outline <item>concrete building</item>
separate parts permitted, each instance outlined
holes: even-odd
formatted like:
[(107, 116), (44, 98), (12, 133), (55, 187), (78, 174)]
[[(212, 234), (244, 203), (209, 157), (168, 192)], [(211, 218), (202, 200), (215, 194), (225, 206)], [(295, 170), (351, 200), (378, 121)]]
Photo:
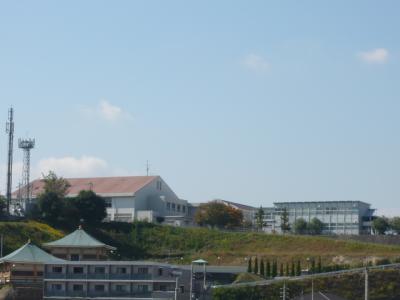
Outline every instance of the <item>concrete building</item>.
[(45, 265), (44, 272), (44, 292), (43, 299), (107, 299), (109, 300), (120, 299), (188, 299), (190, 292), (190, 271), (184, 270), (180, 268), (165, 264), (148, 262), (122, 261), (97, 261), (87, 262), (82, 261), (80, 262), (73, 262), (51, 263)]
[[(179, 198), (160, 176), (129, 176), (125, 177), (106, 177), (84, 178), (66, 178), (70, 185), (68, 192), (67, 197), (76, 197), (81, 190), (91, 190), (106, 199), (107, 209), (107, 216), (106, 220), (129, 222), (136, 220), (146, 220), (150, 222), (162, 221), (168, 224), (178, 226), (190, 225), (191, 221), (189, 215), (188, 202)], [(34, 202), (38, 195), (43, 191), (44, 183), (41, 179), (31, 182), (32, 202)], [(13, 192), (13, 198), (17, 199), (19, 191)], [(24, 209), (29, 209), (29, 204), (24, 204)]]
[(292, 228), (295, 221), (301, 218), (308, 222), (315, 218), (319, 219), (324, 225), (323, 234), (352, 235), (371, 234), (371, 223), (373, 216), (375, 210), (370, 208), (370, 204), (360, 201), (322, 201), (318, 202), (278, 202), (274, 203), (274, 207), (264, 208), (264, 231), (271, 232), (281, 233), (281, 217), (284, 210), (288, 211), (289, 219), (289, 223)]
[(87, 261), (98, 260), (108, 260), (109, 252), (116, 250), (116, 248), (105, 244), (97, 240), (85, 232), (80, 225), (78, 229), (66, 236), (58, 240), (51, 242), (43, 244), (44, 248), (49, 250), (52, 255), (59, 258), (68, 260), (73, 261), (78, 261), (83, 260)]

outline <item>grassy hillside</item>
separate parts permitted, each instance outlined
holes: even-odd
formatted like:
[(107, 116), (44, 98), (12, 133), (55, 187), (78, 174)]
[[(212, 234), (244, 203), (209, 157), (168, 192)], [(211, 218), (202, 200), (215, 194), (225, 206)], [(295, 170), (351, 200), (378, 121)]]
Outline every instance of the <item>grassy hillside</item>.
[[(400, 246), (391, 246), (350, 241), (337, 240), (324, 237), (270, 235), (259, 233), (230, 233), (200, 228), (180, 228), (143, 223), (128, 224), (124, 223), (105, 223), (100, 228), (90, 229), (85, 229), (100, 240), (118, 248), (115, 259), (146, 259), (159, 260), (180, 263), (187, 263), (194, 259), (201, 257), (207, 260), (212, 264), (223, 264), (246, 265), (245, 257), (254, 256), (265, 257), (271, 259), (276, 258), (281, 262), (300, 259), (304, 262), (307, 257), (316, 257), (321, 256), (324, 264), (339, 263), (348, 263), (355, 264), (361, 261), (366, 257), (372, 257), (396, 259), (400, 258)], [(5, 254), (25, 243), (30, 238), (38, 244), (59, 238), (63, 235), (63, 232), (41, 223), (31, 221), (29, 222), (0, 222), (0, 231), (5, 237)]]
[[(364, 299), (364, 278), (362, 274), (350, 274), (334, 277), (323, 277), (314, 280), (314, 288), (315, 292), (321, 291), (325, 293), (330, 293), (338, 295), (349, 300), (360, 300)], [(369, 271), (369, 299), (374, 300), (395, 300), (399, 299), (400, 291), (399, 270)], [(262, 300), (272, 300), (279, 299), (283, 282), (267, 286), (224, 288), (220, 288), (213, 291), (213, 300), (239, 300), (243, 299)], [(290, 298), (311, 292), (311, 280), (298, 281), (288, 281), (287, 284)]]

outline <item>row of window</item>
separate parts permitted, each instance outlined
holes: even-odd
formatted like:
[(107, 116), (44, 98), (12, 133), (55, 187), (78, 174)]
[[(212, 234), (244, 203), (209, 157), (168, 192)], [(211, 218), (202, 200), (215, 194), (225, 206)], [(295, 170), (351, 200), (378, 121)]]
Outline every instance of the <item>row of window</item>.
[[(84, 272), (84, 268), (80, 266), (77, 266), (72, 268), (72, 273), (75, 274), (83, 274)], [(94, 274), (105, 274), (106, 268), (102, 266), (99, 266), (94, 268)], [(116, 273), (114, 274), (128, 274), (128, 268), (126, 267), (117, 267), (116, 269)], [(149, 268), (145, 267), (140, 267), (138, 268), (137, 269), (137, 274), (148, 274), (149, 272)], [(55, 273), (62, 273), (64, 269), (60, 266), (53, 266), (52, 268), (52, 272)], [(163, 268), (158, 268), (158, 276), (163, 276), (163, 272), (164, 272)]]
[[(120, 292), (127, 292), (130, 286), (126, 285), (118, 284), (115, 287), (115, 291)], [(82, 284), (73, 284), (72, 287), (72, 291), (77, 292), (85, 291), (84, 290), (84, 285)], [(140, 284), (136, 286), (136, 291), (143, 292), (148, 292), (149, 290), (148, 285), (140, 285)], [(94, 285), (94, 291), (99, 292), (104, 292), (105, 290), (105, 285), (103, 284), (98, 284)], [(52, 284), (51, 286), (51, 290), (54, 291), (60, 291), (63, 289), (62, 284)], [(163, 286), (164, 290), (167, 290), (166, 286)], [(161, 287), (160, 285), (160, 289), (161, 291)]]
[(166, 209), (170, 211), (174, 211), (186, 213), (186, 206), (178, 204), (167, 202), (166, 205)]

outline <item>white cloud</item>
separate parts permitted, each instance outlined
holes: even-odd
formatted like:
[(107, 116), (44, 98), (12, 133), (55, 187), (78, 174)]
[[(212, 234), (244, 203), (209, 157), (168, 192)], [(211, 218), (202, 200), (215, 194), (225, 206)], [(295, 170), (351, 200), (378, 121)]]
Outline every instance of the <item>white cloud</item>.
[(109, 102), (105, 100), (101, 100), (95, 107), (81, 107), (81, 111), (86, 115), (90, 117), (97, 117), (104, 120), (111, 122), (112, 122), (123, 119), (131, 119), (131, 115), (127, 112), (123, 111), (121, 107), (114, 105)]
[(381, 64), (386, 63), (389, 57), (389, 53), (387, 49), (383, 48), (378, 48), (369, 51), (363, 52), (358, 53), (358, 57), (363, 61), (367, 63), (376, 64)]
[(242, 62), (243, 66), (247, 68), (248, 69), (256, 71), (265, 71), (269, 69), (270, 68), (270, 64), (262, 57), (258, 55), (254, 54), (249, 54), (244, 58)]
[(109, 166), (107, 162), (103, 159), (91, 156), (83, 156), (79, 158), (68, 156), (67, 157), (55, 158), (53, 157), (42, 159), (38, 162), (36, 167), (34, 169), (34, 174), (33, 174), (35, 178), (47, 173), (50, 171), (54, 171), (58, 176), (69, 177), (75, 177), (98, 176), (107, 173), (109, 170)]

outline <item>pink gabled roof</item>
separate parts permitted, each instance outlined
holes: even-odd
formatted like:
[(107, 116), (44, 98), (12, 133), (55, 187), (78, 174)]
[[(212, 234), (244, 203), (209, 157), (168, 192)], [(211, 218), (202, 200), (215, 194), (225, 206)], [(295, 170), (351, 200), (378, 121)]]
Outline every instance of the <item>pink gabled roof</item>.
[[(129, 194), (133, 195), (139, 190), (154, 180), (157, 176), (127, 176), (123, 177), (105, 177), (83, 178), (65, 178), (69, 183), (71, 185), (68, 191), (68, 195), (72, 196), (78, 194), (82, 190), (91, 190), (98, 194), (102, 195), (109, 194)], [(32, 182), (32, 196), (35, 197), (42, 192), (44, 187), (44, 183), (42, 179), (37, 179)], [(18, 195), (18, 191), (14, 191), (13, 196)]]

